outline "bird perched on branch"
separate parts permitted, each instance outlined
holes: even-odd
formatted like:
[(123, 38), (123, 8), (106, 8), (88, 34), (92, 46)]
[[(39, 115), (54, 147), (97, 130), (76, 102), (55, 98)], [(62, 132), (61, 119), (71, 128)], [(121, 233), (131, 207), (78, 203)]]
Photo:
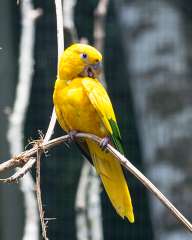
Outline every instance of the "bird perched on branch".
[(95, 166), (96, 170), (100, 177), (111, 202), (117, 212), (122, 218), (127, 217), (131, 223), (134, 222), (134, 217), (131, 199), (127, 184), (120, 163), (109, 153), (104, 150), (108, 143), (112, 144), (124, 155), (120, 133), (116, 120), (112, 105), (108, 95), (105, 89), (97, 78), (101, 71), (101, 67), (102, 55), (95, 48), (85, 44), (73, 44), (65, 50), (60, 59), (59, 64), (59, 72), (58, 79), (56, 80), (53, 98), (58, 122), (65, 131), (70, 135), (72, 139), (75, 139), (75, 133), (79, 131), (94, 134), (102, 138), (103, 139), (100, 146), (90, 140), (74, 140), (81, 151), (91, 162)]

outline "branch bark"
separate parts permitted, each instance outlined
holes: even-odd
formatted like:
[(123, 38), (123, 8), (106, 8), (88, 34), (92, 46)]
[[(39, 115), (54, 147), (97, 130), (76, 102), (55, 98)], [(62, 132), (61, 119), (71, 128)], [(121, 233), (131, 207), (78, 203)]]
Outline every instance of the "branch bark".
[[(42, 152), (37, 150), (36, 169), (36, 190), (38, 206), (41, 223), (42, 231), (42, 235), (45, 240), (49, 240), (48, 239), (46, 230), (48, 226), (46, 221), (45, 223), (44, 215), (45, 213), (42, 206), (41, 190), (40, 185), (40, 163)], [(57, 27), (57, 32), (58, 52), (58, 63), (60, 62), (59, 61), (60, 57), (64, 50), (64, 43), (63, 24), (63, 20), (62, 1), (60, 0), (55, 0), (56, 13)], [(51, 119), (48, 127), (47, 131), (43, 140), (43, 143), (47, 143), (51, 138), (52, 134), (53, 135), (56, 122), (56, 118), (55, 109), (53, 108)], [(57, 74), (58, 75), (59, 73), (59, 63), (58, 65)], [(39, 141), (38, 144), (39, 146)]]
[[(59, 61), (60, 57), (64, 50), (64, 41), (63, 24), (63, 18), (62, 5), (62, 1), (60, 0), (55, 0), (56, 13), (57, 27), (57, 35), (58, 53), (58, 63), (60, 62)], [(56, 123), (56, 118), (55, 109), (53, 108), (51, 119), (46, 133), (44, 139), (45, 142), (47, 142), (51, 137), (54, 132), (54, 128)], [(59, 69), (57, 71), (57, 76), (59, 72)], [(58, 65), (58, 69), (59, 67), (59, 63)]]
[(81, 172), (77, 189), (76, 197), (75, 202), (76, 218), (76, 222), (77, 234), (76, 232), (77, 238), (79, 240), (88, 240), (89, 238), (89, 230), (87, 218), (87, 193), (89, 178), (90, 167), (88, 162), (86, 161), (88, 160), (84, 160), (83, 165), (81, 169)]
[[(58, 50), (58, 59), (59, 61), (60, 56), (64, 50), (64, 45), (63, 24), (63, 20), (62, 5), (61, 0), (55, 0), (56, 11), (57, 25), (57, 30)], [(44, 214), (42, 206), (41, 194), (40, 181), (40, 177), (35, 178), (39, 181), (36, 182), (36, 188), (38, 204), (39, 211), (41, 222), (43, 238), (46, 240), (48, 239), (46, 235), (46, 224), (44, 220)], [(33, 158), (29, 159), (29, 162), (18, 172), (14, 175), (7, 179), (1, 181), (8, 182), (17, 181), (20, 177), (24, 175), (33, 165), (37, 160), (37, 159), (33, 157)], [(54, 129), (56, 122), (56, 116), (54, 108), (53, 109), (51, 119), (46, 133), (44, 139), (43, 138), (43, 143), (47, 143), (51, 137), (54, 131)], [(24, 165), (21, 163), (16, 163), (17, 161), (16, 158), (13, 162), (12, 160), (7, 163), (6, 165), (5, 163), (3, 167), (1, 165), (0, 170), (0, 171), (4, 169), (2, 168), (4, 167), (8, 169), (9, 169), (12, 164), (14, 165), (14, 161), (16, 164), (16, 165), (20, 166)], [(37, 167), (36, 173), (38, 177), (39, 176), (40, 176), (40, 167)], [(41, 156), (41, 152), (39, 152), (38, 157), (38, 161), (40, 161)], [(23, 99), (23, 94), (19, 94), (20, 95)], [(10, 139), (16, 139), (11, 136)], [(32, 235), (32, 239), (34, 240), (34, 235)], [(18, 142), (16, 141), (12, 140), (14, 141), (12, 142)], [(25, 11), (24, 13), (27, 15)], [(28, 52), (28, 48), (27, 51), (24, 52)], [(22, 89), (22, 91), (23, 91), (22, 87), (20, 90)], [(37, 162), (37, 166), (39, 166), (38, 164)]]
[(36, 168), (36, 193), (38, 205), (39, 210), (40, 218), (42, 229), (42, 235), (45, 240), (48, 240), (47, 235), (46, 229), (47, 227), (47, 222), (45, 222), (44, 217), (44, 212), (42, 204), (41, 194), (40, 177), (41, 177), (40, 172), (40, 164), (41, 152), (38, 147), (37, 145), (37, 151)]
[[(144, 176), (128, 159), (117, 151), (114, 147), (109, 144), (108, 144), (106, 148), (111, 154), (115, 156), (118, 161), (140, 181), (149, 190), (161, 201), (178, 220), (185, 228), (191, 232), (192, 232), (192, 225), (175, 207), (149, 180), (149, 179)], [(39, 143), (38, 146), (36, 145), (31, 149), (24, 152), (16, 156), (18, 162), (19, 160), (23, 162), (23, 159), (29, 159), (35, 155), (35, 153), (36, 155), (38, 150), (44, 151), (48, 149), (52, 148), (60, 144), (70, 140), (70, 135), (66, 135), (61, 137), (53, 139), (45, 143), (46, 142)], [(92, 134), (84, 133), (77, 133), (75, 138), (86, 138), (91, 140), (99, 144), (102, 140), (102, 139)], [(0, 182), (6, 182), (5, 179), (0, 179)], [(11, 161), (15, 161), (14, 157)]]

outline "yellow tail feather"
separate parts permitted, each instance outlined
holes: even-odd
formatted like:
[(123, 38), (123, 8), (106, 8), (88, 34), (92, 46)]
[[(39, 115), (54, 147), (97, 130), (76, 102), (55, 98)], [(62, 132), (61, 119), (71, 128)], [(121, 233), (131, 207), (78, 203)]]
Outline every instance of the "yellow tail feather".
[(91, 155), (93, 162), (97, 172), (100, 176), (106, 191), (112, 204), (116, 210), (117, 212), (122, 218), (127, 217), (130, 222), (133, 223), (134, 221), (134, 217), (132, 204), (130, 195), (126, 181), (120, 164), (110, 153), (103, 152), (98, 145), (88, 140), (87, 141), (87, 142)]

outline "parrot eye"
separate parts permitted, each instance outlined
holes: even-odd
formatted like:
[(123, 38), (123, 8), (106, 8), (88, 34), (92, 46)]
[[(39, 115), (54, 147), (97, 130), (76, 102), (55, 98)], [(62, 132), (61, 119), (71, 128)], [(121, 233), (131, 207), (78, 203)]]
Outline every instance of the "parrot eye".
[(87, 54), (86, 53), (82, 53), (81, 56), (82, 59), (87, 59)]

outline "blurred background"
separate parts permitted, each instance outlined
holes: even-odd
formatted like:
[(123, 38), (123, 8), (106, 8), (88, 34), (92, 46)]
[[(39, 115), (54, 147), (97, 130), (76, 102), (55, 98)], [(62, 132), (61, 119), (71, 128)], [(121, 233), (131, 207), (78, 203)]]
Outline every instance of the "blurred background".
[[(188, 219), (192, 221), (192, 173), (192, 80), (192, 2), (188, 0), (146, 0), (110, 0), (107, 5), (107, 13), (105, 19), (105, 35), (103, 53), (105, 78), (109, 94), (113, 103), (123, 138), (127, 156), (131, 162), (149, 178), (176, 206)], [(127, 220), (123, 221), (115, 212), (100, 185), (97, 198), (93, 212), (86, 193), (85, 202), (90, 206), (85, 209), (77, 208), (76, 203), (84, 161), (75, 146), (68, 147), (61, 145), (49, 151), (47, 157), (42, 157), (41, 180), (43, 203), (46, 218), (51, 218), (48, 223), (48, 236), (50, 240), (70, 239), (85, 240), (122, 240), (126, 239), (139, 240), (186, 240), (191, 239), (191, 234), (185, 230), (160, 202), (146, 190), (144, 186), (131, 174), (127, 173), (136, 219), (135, 224), (130, 224)], [(36, 8), (41, 9), (42, 14), (35, 21), (34, 54), (34, 65), (29, 103), (25, 117), (24, 134), (24, 146), (29, 140), (39, 138), (38, 129), (45, 133), (49, 122), (53, 106), (52, 95), (57, 72), (57, 41), (56, 18), (54, 1), (28, 0)], [(18, 83), (20, 46), (22, 26), (21, 2), (18, 6), (16, 1), (0, 1), (0, 77), (1, 81), (0, 94), (0, 161), (4, 161), (10, 158), (10, 149), (7, 139), (8, 119), (14, 104), (16, 89)], [(19, 240), (23, 239), (25, 220), (24, 198), (18, 184), (8, 185), (0, 184), (0, 240)], [(99, 0), (76, 0), (73, 7), (74, 14), (72, 30), (65, 27), (65, 47), (70, 44), (75, 33), (77, 39), (85, 38), (94, 45), (94, 12), (98, 5)], [(89, 180), (86, 192), (90, 191), (90, 186), (95, 179), (94, 171), (89, 170), (88, 176)], [(54, 136), (59, 136), (64, 133), (57, 124)], [(82, 213), (86, 220), (82, 222), (78, 220)], [(94, 220), (98, 223), (94, 229)]]

